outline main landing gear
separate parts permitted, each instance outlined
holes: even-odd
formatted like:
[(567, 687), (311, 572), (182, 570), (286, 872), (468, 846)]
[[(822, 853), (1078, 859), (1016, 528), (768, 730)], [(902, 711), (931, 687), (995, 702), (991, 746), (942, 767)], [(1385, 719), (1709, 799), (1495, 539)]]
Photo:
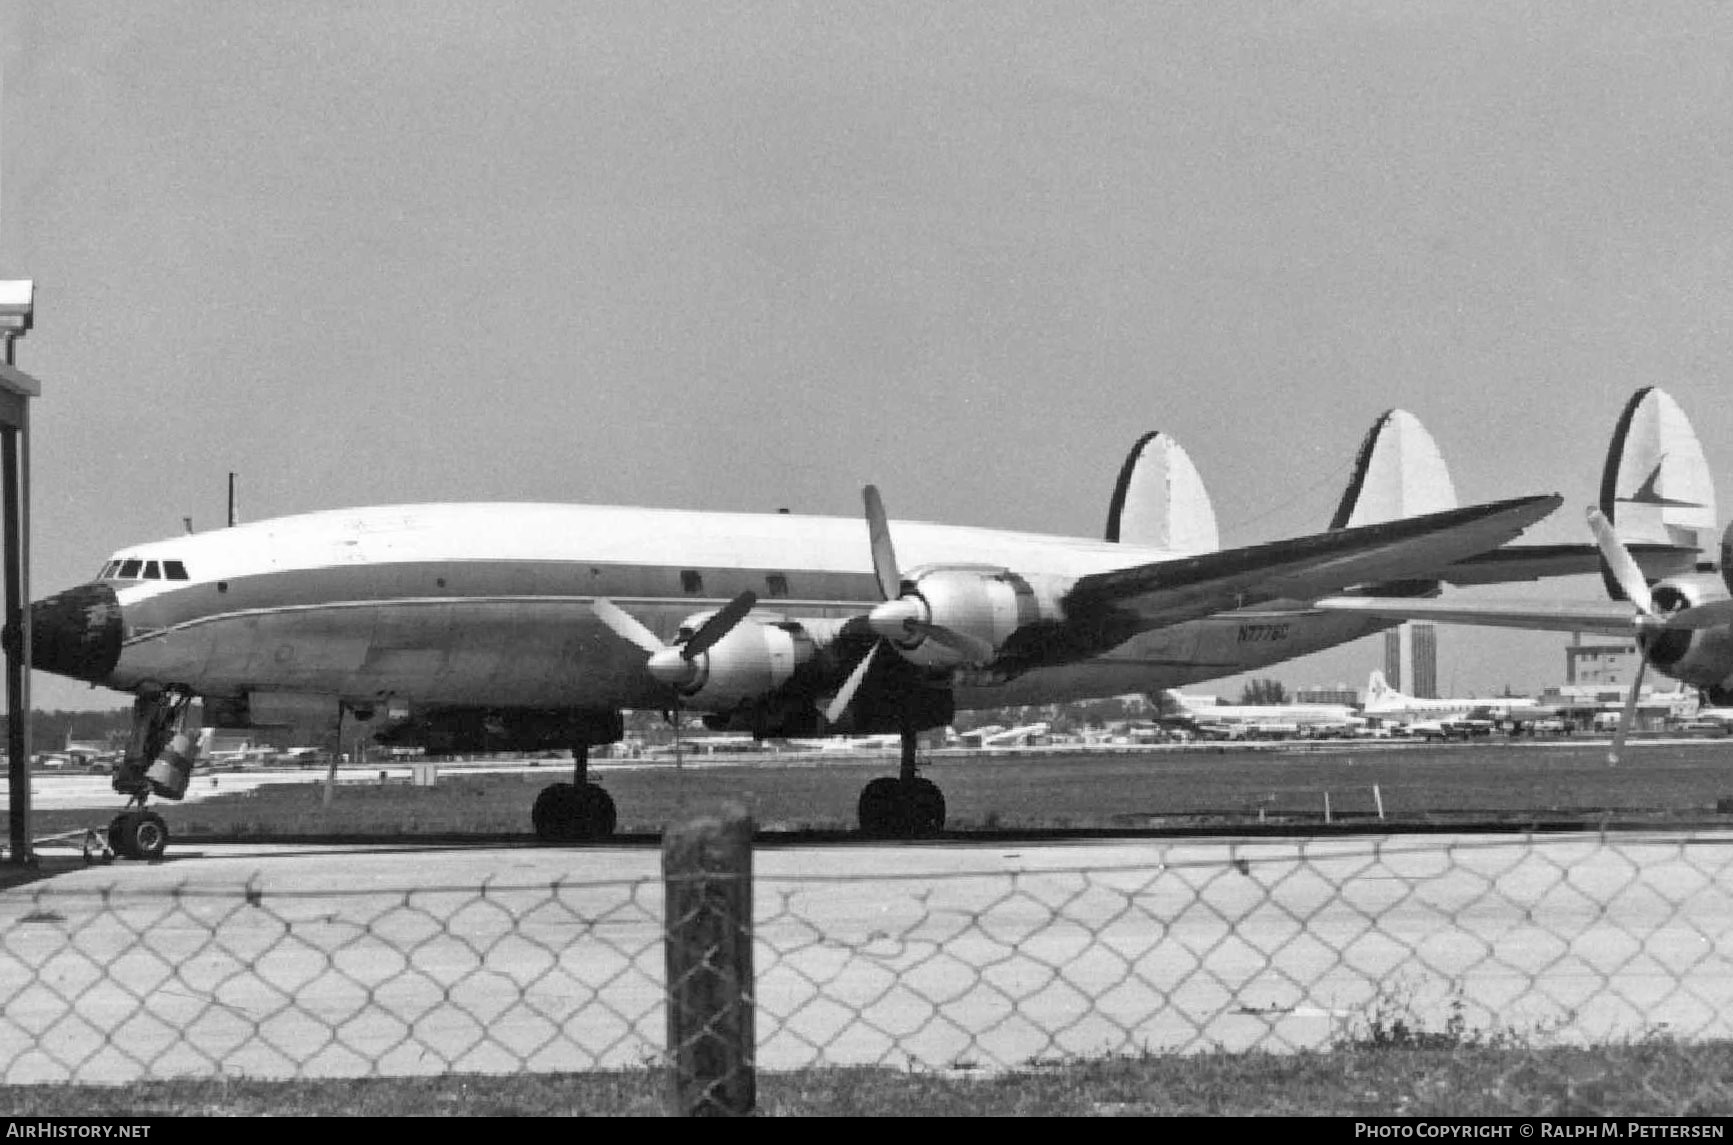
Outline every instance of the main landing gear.
[(901, 733), (901, 756), (899, 776), (873, 779), (863, 790), (858, 803), (858, 818), (862, 834), (883, 838), (911, 838), (935, 836), (943, 830), (946, 817), (945, 801), (939, 786), (916, 774), (916, 731), (906, 726)]
[(587, 780), (589, 744), (581, 743), (573, 746), (574, 778), (573, 783), (556, 783), (544, 788), (537, 797), (532, 810), (532, 821), (538, 840), (549, 843), (569, 843), (602, 840), (612, 835), (618, 822), (615, 803), (605, 790)]

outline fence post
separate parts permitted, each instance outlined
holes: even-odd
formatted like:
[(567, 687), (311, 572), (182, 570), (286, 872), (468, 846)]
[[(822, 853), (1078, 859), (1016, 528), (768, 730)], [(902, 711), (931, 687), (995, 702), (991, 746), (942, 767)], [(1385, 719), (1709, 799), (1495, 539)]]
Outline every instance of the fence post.
[(752, 820), (744, 808), (732, 803), (671, 824), (662, 838), (666, 909), (667, 1053), (670, 1075), (668, 1094), (670, 1113), (677, 1116), (727, 1116), (753, 1113), (756, 1099), (751, 862)]

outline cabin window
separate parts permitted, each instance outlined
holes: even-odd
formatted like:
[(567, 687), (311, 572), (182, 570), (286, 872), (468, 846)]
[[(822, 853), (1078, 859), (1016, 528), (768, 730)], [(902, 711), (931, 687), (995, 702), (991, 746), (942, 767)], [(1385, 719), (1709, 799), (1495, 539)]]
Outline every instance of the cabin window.
[(146, 579), (162, 579), (158, 560), (145, 561), (143, 576)]
[(787, 575), (780, 573), (771, 573), (766, 575), (767, 594), (772, 597), (787, 597), (789, 593), (789, 587)]
[(703, 580), (701, 574), (694, 570), (682, 570), (680, 575), (682, 590), (688, 594), (700, 594), (703, 590)]
[(99, 573), (97, 579), (108, 579), (113, 576), (120, 562), (111, 560), (105, 564)]
[(178, 560), (165, 560), (162, 562), (164, 572), (167, 579), (184, 581), (190, 579), (182, 562)]
[(137, 579), (143, 562), (138, 559), (128, 559), (123, 561), (116, 575), (122, 579)]

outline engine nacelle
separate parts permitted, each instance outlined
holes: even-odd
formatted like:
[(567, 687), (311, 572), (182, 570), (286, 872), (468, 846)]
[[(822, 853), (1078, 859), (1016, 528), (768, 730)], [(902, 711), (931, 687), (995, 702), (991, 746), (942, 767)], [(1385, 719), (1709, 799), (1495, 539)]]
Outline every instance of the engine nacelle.
[[(1733, 689), (1733, 627), (1721, 626), (1694, 630), (1677, 629), (1642, 635), (1637, 639), (1642, 652), (1652, 667), (1681, 682), (1702, 689)], [(1719, 576), (1706, 572), (1663, 579), (1651, 587), (1651, 595), (1656, 612), (1664, 615), (1710, 602), (1727, 599), (1728, 593)]]
[(917, 622), (892, 640), (900, 653), (911, 662), (931, 669), (988, 663), (1017, 630), (1044, 618), (1057, 618), (1060, 610), (1051, 594), (1041, 594), (1029, 580), (1002, 567), (979, 565), (951, 565), (919, 567), (908, 574), (899, 601), (916, 604), (915, 620), (963, 638), (968, 648), (946, 640), (943, 634), (924, 632)]
[[(791, 621), (768, 622), (747, 618), (692, 661), (694, 676), (680, 690), (684, 704), (720, 713), (765, 696), (787, 682), (801, 666), (812, 659), (817, 649), (812, 638), (801, 625)], [(689, 620), (683, 629), (694, 625)]]

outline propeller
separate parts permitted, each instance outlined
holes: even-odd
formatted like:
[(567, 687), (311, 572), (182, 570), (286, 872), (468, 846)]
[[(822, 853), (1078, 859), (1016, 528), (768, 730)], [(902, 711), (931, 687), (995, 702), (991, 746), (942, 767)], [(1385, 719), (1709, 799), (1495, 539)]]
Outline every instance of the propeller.
[(681, 726), (681, 692), (700, 680), (704, 667), (698, 659), (738, 625), (757, 603), (757, 594), (747, 589), (707, 618), (689, 638), (677, 644), (664, 644), (648, 627), (607, 598), (599, 597), (592, 601), (591, 610), (612, 632), (650, 654), (644, 666), (651, 676), (671, 689), (671, 707), (677, 772), (683, 766)]
[(862, 492), (874, 573), (881, 600), (866, 616), (867, 627), (879, 637), (852, 671), (824, 712), (827, 723), (834, 723), (843, 716), (881, 647), (887, 642), (909, 646), (927, 638), (955, 652), (968, 662), (981, 663), (992, 659), (997, 650), (991, 643), (932, 622), (929, 604), (901, 576), (882, 498), (876, 486), (867, 484)]
[[(1709, 628), (1733, 623), (1733, 599), (1714, 601), (1668, 614), (1657, 612), (1646, 578), (1604, 515), (1595, 507), (1587, 509), (1588, 524), (1609, 570), (1618, 586), (1638, 611), (1631, 621), (1639, 636), (1656, 634), (1668, 630)], [(1648, 660), (1646, 653), (1640, 656), (1638, 667), (1611, 742), (1608, 758), (1609, 765), (1618, 763), (1633, 718)]]
[(875, 486), (868, 484), (863, 492), (874, 570), (882, 600), (868, 615), (867, 624), (884, 640), (907, 644), (929, 638), (974, 662), (990, 660), (997, 651), (990, 642), (932, 623), (930, 606), (911, 585), (906, 585), (899, 571), (881, 496)]
[(592, 610), (603, 623), (618, 635), (649, 653), (645, 668), (658, 681), (678, 691), (699, 680), (703, 667), (697, 660), (736, 626), (757, 603), (756, 594), (747, 589), (714, 613), (684, 642), (666, 645), (642, 623), (604, 596), (592, 601)]

